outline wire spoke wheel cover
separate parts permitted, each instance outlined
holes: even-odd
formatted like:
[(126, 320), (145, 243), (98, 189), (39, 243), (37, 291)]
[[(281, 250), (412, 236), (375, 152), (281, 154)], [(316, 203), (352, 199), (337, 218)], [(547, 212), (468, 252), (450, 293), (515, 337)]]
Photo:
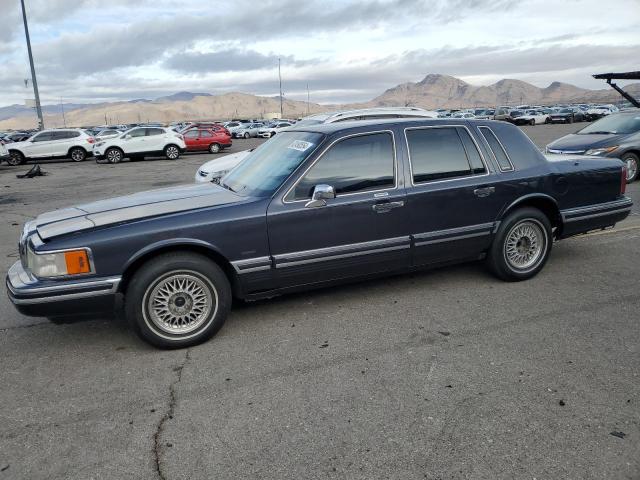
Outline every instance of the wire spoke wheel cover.
[(515, 224), (508, 233), (504, 245), (504, 258), (509, 267), (515, 271), (525, 273), (536, 268), (540, 261), (544, 258), (548, 241), (546, 232), (544, 228), (537, 220), (529, 219), (525, 219)]
[(198, 329), (210, 319), (214, 317), (218, 307), (218, 295), (215, 288), (208, 279), (193, 271), (176, 271), (170, 272), (148, 287), (143, 298), (143, 311), (153, 325), (162, 331), (174, 335), (184, 335)]

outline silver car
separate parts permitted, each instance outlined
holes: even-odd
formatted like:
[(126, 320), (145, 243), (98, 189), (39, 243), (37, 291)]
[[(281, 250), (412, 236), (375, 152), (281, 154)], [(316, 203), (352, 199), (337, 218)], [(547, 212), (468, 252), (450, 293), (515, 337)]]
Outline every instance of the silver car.
[(233, 132), (232, 136), (236, 138), (245, 138), (245, 139), (258, 137), (258, 133), (261, 128), (264, 128), (264, 124), (260, 123), (248, 123), (243, 127), (239, 128)]

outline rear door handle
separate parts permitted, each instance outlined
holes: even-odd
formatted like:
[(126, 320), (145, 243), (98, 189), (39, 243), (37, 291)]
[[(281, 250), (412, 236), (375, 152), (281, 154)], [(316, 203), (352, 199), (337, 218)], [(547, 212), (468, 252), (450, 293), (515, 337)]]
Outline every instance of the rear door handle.
[(392, 202), (382, 202), (374, 204), (372, 208), (377, 213), (385, 213), (390, 211), (395, 208), (399, 208), (404, 206), (405, 202), (403, 201), (396, 201)]
[(495, 192), (495, 187), (491, 186), (492, 187), (483, 187), (474, 189), (473, 193), (478, 197), (486, 197), (490, 195)]

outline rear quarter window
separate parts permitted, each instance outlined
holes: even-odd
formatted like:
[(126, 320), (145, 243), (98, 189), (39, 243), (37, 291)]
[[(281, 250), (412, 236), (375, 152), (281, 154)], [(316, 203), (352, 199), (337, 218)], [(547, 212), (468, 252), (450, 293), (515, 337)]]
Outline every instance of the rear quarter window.
[(517, 127), (508, 123), (500, 122), (494, 122), (489, 125), (491, 130), (499, 140), (516, 170), (522, 170), (536, 167), (546, 162), (545, 158), (532, 141)]

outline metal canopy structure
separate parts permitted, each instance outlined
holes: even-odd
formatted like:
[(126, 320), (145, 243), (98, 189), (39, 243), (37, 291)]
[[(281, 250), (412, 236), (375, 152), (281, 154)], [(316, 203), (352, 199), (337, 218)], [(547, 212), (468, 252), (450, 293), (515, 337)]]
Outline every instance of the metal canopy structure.
[(593, 75), (593, 78), (606, 80), (606, 82), (632, 104), (636, 107), (640, 108), (640, 101), (639, 101), (612, 82), (612, 80), (640, 80), (640, 71), (633, 71), (635, 72), (612, 73), (597, 74)]

